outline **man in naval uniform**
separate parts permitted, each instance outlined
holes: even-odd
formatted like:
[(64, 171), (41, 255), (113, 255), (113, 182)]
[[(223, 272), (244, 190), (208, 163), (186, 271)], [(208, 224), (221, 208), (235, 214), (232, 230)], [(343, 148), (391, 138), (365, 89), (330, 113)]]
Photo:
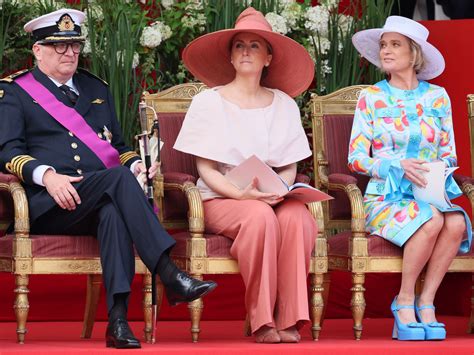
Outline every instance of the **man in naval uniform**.
[[(34, 69), (17, 73), (0, 81), (0, 168), (21, 178), (29, 201), (31, 232), (46, 234), (96, 235), (99, 242), (103, 277), (107, 294), (109, 322), (106, 334), (106, 346), (120, 348), (140, 348), (140, 343), (133, 335), (127, 323), (127, 303), (134, 271), (134, 246), (148, 269), (160, 276), (171, 304), (192, 301), (208, 293), (217, 285), (213, 282), (193, 279), (177, 268), (167, 255), (175, 242), (161, 226), (136, 179), (139, 173), (146, 170), (138, 155), (124, 144), (114, 109), (114, 102), (106, 83), (86, 71), (77, 70), (79, 56), (85, 39), (81, 34), (80, 26), (84, 19), (84, 13), (71, 9), (62, 9), (30, 21), (24, 27), (27, 32), (31, 32), (34, 42), (32, 49), (37, 65)], [(156, 167), (152, 167), (148, 173), (151, 178), (156, 174)]]

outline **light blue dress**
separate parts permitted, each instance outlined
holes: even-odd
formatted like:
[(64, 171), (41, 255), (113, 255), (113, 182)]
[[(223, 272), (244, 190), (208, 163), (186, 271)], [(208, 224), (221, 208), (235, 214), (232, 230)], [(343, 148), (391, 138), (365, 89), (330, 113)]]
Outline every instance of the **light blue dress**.
[[(414, 199), (411, 182), (403, 177), (404, 172), (400, 165), (401, 160), (409, 158), (421, 159), (428, 162), (438, 160), (444, 161), (447, 167), (457, 166), (457, 161), (450, 100), (444, 88), (421, 81), (415, 90), (402, 90), (394, 87), (384, 80), (362, 91), (360, 95), (355, 113), (350, 142), (348, 162), (351, 170), (371, 177), (364, 198), (367, 232), (381, 237), (401, 247), (425, 222), (432, 218), (432, 211), (429, 204)], [(460, 212), (464, 214), (467, 228), (459, 250), (465, 254), (471, 249), (472, 229), (469, 217), (461, 207), (455, 205), (451, 208), (440, 209), (441, 212)], [(446, 192), (450, 200), (459, 196), (463, 193), (453, 178), (449, 177), (446, 181)]]

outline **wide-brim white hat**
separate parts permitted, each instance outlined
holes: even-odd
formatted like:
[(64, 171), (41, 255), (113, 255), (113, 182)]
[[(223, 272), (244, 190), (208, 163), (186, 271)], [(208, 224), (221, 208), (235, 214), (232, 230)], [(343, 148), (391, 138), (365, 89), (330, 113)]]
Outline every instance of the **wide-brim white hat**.
[(352, 38), (352, 43), (360, 54), (370, 62), (380, 68), (381, 67), (380, 56), (380, 38), (384, 33), (395, 32), (403, 35), (415, 41), (421, 48), (425, 63), (424, 68), (417, 73), (418, 80), (429, 80), (438, 76), (444, 71), (445, 65), (445, 60), (439, 50), (427, 41), (429, 31), (426, 27), (415, 21), (401, 16), (389, 16), (386, 20), (383, 28), (370, 29), (360, 31), (354, 34)]

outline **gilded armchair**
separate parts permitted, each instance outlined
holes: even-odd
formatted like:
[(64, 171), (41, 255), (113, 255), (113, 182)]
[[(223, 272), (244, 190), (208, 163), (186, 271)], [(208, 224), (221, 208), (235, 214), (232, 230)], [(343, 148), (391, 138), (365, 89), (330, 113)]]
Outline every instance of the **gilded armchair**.
[[(365, 216), (363, 206), (363, 197), (369, 178), (349, 171), (347, 164), (348, 148), (354, 114), (359, 92), (367, 86), (350, 86), (324, 96), (314, 95), (311, 100), (314, 169), (316, 187), (328, 191), (335, 199), (323, 203), (324, 217), (324, 224), (327, 233), (329, 270), (347, 271), (352, 273), (352, 289), (351, 307), (354, 323), (353, 327), (355, 339), (360, 339), (362, 334), (362, 322), (366, 306), (364, 294), (365, 273), (374, 273), (401, 272), (402, 262), (402, 249), (383, 239), (367, 235), (365, 231)], [(465, 255), (459, 254), (452, 262), (448, 272), (474, 272), (474, 253)], [(455, 178), (470, 201), (474, 206), (474, 179), (461, 176)], [(473, 288), (472, 309), (469, 327), (470, 332), (474, 332), (474, 290)], [(474, 96), (471, 102), (471, 109), (474, 109)], [(471, 113), (471, 124), (474, 118)]]
[[(92, 330), (100, 292), (101, 278), (101, 267), (97, 239), (91, 236), (43, 235), (30, 235), (28, 205), (25, 192), (16, 176), (0, 173), (0, 228), (2, 232), (0, 236), (0, 272), (7, 272), (15, 274), (15, 296), (14, 307), (17, 323), (17, 338), (19, 343), (24, 343), (27, 331), (26, 324), (30, 305), (28, 299), (28, 287), (30, 275), (47, 274), (68, 274), (72, 275), (83, 274), (88, 274), (86, 304), (83, 326), (82, 338), (91, 338)], [(137, 256), (135, 263), (136, 273), (144, 274), (144, 300), (143, 304), (145, 315), (145, 339), (150, 342), (151, 336), (151, 278), (145, 266)], [(4, 235), (8, 227), (14, 221), (14, 228), (13, 233)]]
[[(193, 156), (174, 150), (173, 146), (193, 96), (207, 88), (202, 83), (179, 85), (157, 94), (151, 94), (145, 93), (144, 97), (147, 104), (152, 107), (158, 115), (161, 135), (161, 139), (164, 143), (161, 153), (161, 170), (162, 174), (157, 180), (155, 187), (155, 196), (159, 204), (159, 216), (166, 229), (186, 229), (173, 235), (178, 242), (171, 254), (178, 265), (184, 269), (194, 277), (201, 278), (205, 274), (232, 274), (239, 273), (237, 262), (230, 255), (231, 240), (221, 235), (205, 234), (203, 203), (198, 190), (195, 185), (198, 175)], [(312, 335), (314, 339), (318, 340), (320, 329), (320, 322), (323, 310), (323, 276), (327, 269), (327, 258), (326, 241), (321, 232), (316, 237), (316, 246), (314, 250), (311, 265), (311, 299)], [(189, 305), (191, 320), (191, 329), (192, 341), (197, 342), (200, 330), (199, 325), (203, 307), (202, 299), (198, 299)], [(313, 203), (308, 206), (312, 214), (317, 220), (319, 227), (323, 230), (322, 210), (320, 203)], [(152, 110), (148, 110), (149, 120), (154, 118)]]

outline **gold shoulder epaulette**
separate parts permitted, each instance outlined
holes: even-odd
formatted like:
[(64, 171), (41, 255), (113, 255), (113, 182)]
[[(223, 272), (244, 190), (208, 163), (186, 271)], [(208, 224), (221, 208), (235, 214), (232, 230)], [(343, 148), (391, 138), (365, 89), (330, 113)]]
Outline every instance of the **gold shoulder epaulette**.
[(28, 69), (23, 69), (25, 70), (21, 70), (14, 73), (1, 79), (0, 80), (1, 82), (5, 82), (9, 83), (13, 82), (16, 78), (22, 75), (27, 73), (30, 70)]
[(106, 81), (97, 76), (89, 71), (83, 68), (78, 68), (78, 71), (87, 75), (94, 78), (99, 80), (105, 84), (107, 86), (109, 85)]

